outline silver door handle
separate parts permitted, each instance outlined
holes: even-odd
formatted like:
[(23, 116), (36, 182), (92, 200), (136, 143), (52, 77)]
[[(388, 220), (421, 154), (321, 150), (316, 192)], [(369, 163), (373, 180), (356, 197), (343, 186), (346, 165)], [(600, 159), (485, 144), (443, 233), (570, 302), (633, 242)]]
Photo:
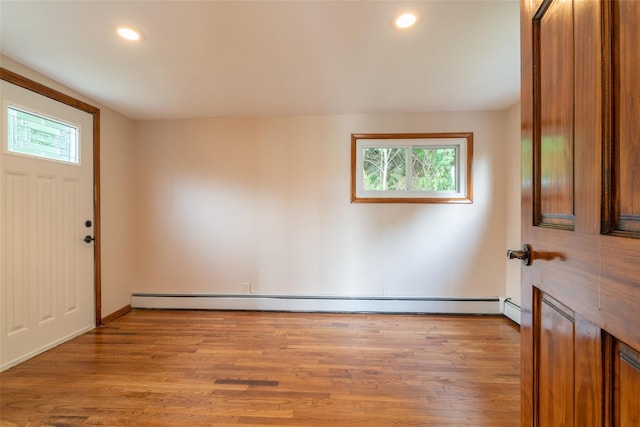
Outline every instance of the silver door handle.
[(532, 261), (531, 252), (531, 246), (527, 244), (523, 244), (522, 249), (520, 250), (511, 250), (511, 249), (507, 251), (507, 259), (518, 259), (522, 261), (523, 265), (527, 266), (531, 265)]

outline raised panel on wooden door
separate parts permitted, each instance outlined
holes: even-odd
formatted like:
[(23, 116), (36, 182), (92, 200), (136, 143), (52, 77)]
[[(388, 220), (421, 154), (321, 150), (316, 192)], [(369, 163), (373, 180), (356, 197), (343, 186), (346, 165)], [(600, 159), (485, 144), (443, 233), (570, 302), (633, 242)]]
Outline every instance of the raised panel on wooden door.
[(574, 402), (574, 333), (574, 313), (560, 302), (540, 292), (537, 306), (535, 325), (538, 338), (537, 346), (538, 362), (535, 370), (538, 382), (537, 410), (538, 416), (538, 426), (573, 426)]
[(634, 233), (635, 237), (640, 237), (640, 170), (637, 165), (640, 158), (640, 140), (638, 136), (638, 125), (640, 121), (640, 80), (638, 72), (640, 65), (640, 1), (614, 1), (609, 4), (611, 16), (612, 59), (611, 84), (613, 109), (612, 114), (613, 118), (611, 139), (612, 143), (613, 159), (612, 171), (613, 189), (610, 208), (612, 213), (612, 230)]
[(534, 60), (537, 64), (535, 82), (537, 95), (535, 112), (539, 116), (535, 124), (534, 137), (535, 172), (535, 201), (534, 212), (536, 224), (553, 226), (571, 229), (574, 227), (574, 193), (573, 176), (574, 142), (573, 119), (574, 102), (573, 93), (573, 26), (572, 2), (555, 2), (548, 2), (541, 9), (541, 14), (536, 18), (538, 37), (534, 40), (537, 44)]
[(635, 427), (640, 426), (640, 353), (625, 344), (618, 342), (615, 347), (614, 364), (613, 423), (615, 427)]
[(585, 427), (602, 425), (604, 407), (601, 403), (603, 398), (605, 378), (609, 378), (603, 368), (610, 359), (605, 360), (604, 351), (605, 345), (603, 331), (576, 312), (575, 317), (575, 341), (574, 346), (575, 360), (574, 364), (575, 390), (575, 410), (574, 414), (575, 426)]

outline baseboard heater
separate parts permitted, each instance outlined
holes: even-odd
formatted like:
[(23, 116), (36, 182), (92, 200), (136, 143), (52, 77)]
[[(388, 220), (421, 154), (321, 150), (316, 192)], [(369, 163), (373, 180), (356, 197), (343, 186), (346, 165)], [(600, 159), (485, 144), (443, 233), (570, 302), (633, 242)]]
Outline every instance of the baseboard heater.
[(253, 295), (187, 294), (167, 294), (133, 293), (131, 299), (132, 308), (168, 309), (239, 310), (270, 311), (312, 312), (353, 312), (394, 313), (483, 314), (502, 314), (502, 300), (498, 297), (472, 298), (412, 297), (364, 297)]
[(508, 298), (504, 300), (503, 309), (503, 313), (506, 317), (510, 319), (519, 325), (521, 324), (521, 308), (518, 304), (514, 303), (511, 299)]

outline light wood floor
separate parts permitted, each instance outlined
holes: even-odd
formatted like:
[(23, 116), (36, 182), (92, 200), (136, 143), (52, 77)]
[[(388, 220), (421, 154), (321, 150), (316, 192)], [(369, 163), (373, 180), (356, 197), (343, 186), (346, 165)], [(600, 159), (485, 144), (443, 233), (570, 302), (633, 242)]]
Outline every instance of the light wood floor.
[(519, 331), (512, 322), (502, 317), (466, 316), (387, 315), (138, 310), (0, 374), (0, 425), (66, 426), (87, 425), (130, 426), (278, 425), (283, 426), (515, 426), (519, 424), (520, 393)]

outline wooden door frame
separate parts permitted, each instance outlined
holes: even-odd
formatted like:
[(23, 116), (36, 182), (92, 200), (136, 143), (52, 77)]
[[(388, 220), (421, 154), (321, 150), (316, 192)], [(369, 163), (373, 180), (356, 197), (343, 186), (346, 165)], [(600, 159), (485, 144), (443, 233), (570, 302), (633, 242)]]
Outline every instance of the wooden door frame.
[(93, 184), (94, 234), (94, 279), (95, 325), (98, 326), (102, 325), (101, 308), (101, 230), (100, 207), (100, 110), (96, 107), (16, 73), (1, 67), (0, 68), (0, 79), (72, 107), (92, 115), (93, 119)]

